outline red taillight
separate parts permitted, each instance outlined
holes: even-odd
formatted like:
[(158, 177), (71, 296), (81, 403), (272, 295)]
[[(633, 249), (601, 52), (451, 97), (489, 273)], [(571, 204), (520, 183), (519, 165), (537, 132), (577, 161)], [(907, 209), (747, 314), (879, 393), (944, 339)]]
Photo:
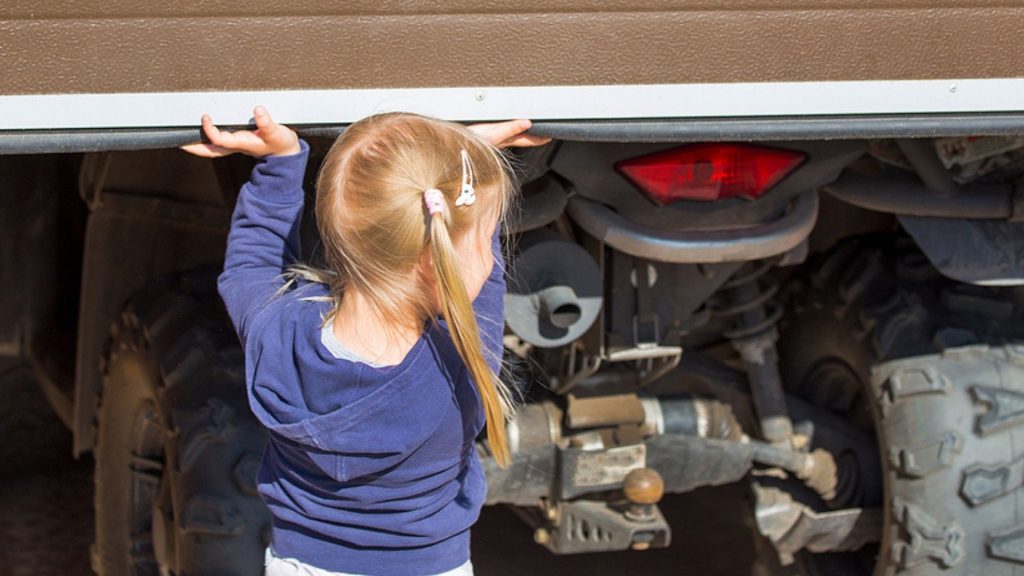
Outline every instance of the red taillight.
[(740, 196), (749, 199), (757, 199), (802, 163), (806, 156), (802, 152), (747, 145), (710, 143), (693, 145), (617, 162), (615, 168), (659, 204), (664, 205), (680, 199), (709, 201)]

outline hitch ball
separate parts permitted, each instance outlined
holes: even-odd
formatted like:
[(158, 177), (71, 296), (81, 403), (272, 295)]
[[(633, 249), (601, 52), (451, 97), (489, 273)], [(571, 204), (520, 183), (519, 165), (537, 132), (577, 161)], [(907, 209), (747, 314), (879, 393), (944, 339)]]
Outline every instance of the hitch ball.
[(631, 520), (638, 521), (650, 521), (655, 518), (654, 507), (662, 498), (664, 494), (664, 481), (658, 472), (649, 468), (642, 468), (631, 471), (623, 480), (623, 491), (630, 504), (624, 515)]

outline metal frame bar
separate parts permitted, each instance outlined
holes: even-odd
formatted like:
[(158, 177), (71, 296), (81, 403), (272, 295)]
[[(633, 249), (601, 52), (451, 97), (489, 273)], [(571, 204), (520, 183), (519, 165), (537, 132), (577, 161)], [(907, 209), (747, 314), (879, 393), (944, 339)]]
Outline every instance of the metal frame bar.
[(738, 229), (695, 231), (670, 231), (652, 228), (627, 220), (603, 204), (578, 196), (573, 197), (568, 204), (568, 214), (586, 232), (615, 249), (630, 255), (657, 261), (677, 263), (699, 263), (744, 261), (770, 257), (783, 253), (794, 247), (806, 238), (815, 224), (818, 210), (818, 194), (813, 190), (798, 196), (787, 214), (772, 222)]
[[(944, 114), (892, 116), (800, 117), (683, 119), (604, 121), (600, 120), (561, 121), (536, 121), (530, 133), (570, 141), (657, 143), (662, 142), (771, 141), (837, 139), (906, 138), (961, 136), (1024, 135), (1024, 113), (978, 114)], [(53, 130), (0, 130), (0, 154), (65, 153), (173, 148), (200, 139), (199, 126), (192, 128)], [(294, 126), (302, 136), (335, 137), (347, 128), (347, 123), (330, 126)]]

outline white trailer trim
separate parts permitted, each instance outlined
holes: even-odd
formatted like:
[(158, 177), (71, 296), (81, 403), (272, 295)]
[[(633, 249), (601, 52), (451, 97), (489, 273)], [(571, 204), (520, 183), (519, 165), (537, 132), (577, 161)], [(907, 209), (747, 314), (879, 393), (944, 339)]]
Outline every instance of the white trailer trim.
[(201, 113), (210, 113), (219, 124), (246, 124), (254, 104), (266, 105), (280, 122), (296, 125), (333, 125), (350, 123), (373, 113), (402, 110), (455, 120), (470, 121), (521, 117), (544, 120), (621, 119), (810, 116), (953, 113), (1024, 112), (1024, 78), (987, 79), (630, 85), (309, 90), (82, 94), (0, 95), (0, 130), (46, 130), (159, 128), (197, 126)]

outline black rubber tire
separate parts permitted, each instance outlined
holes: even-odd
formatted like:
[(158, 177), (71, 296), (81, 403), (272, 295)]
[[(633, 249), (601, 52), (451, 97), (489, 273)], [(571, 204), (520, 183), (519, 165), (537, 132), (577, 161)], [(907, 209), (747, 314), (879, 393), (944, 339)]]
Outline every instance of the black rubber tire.
[(880, 560), (883, 574), (964, 574), (994, 576), (1024, 574), (1024, 497), (1024, 446), (1020, 442), (1024, 421), (1024, 346), (989, 347), (984, 344), (946, 349), (942, 354), (909, 358), (882, 363), (872, 371), (872, 385), (878, 399), (881, 441), (887, 448), (889, 500), (885, 535)]
[(250, 412), (245, 393), (242, 355), (209, 275), (200, 273), (155, 286), (133, 299), (113, 327), (110, 348), (103, 366), (104, 375), (96, 450), (96, 540), (93, 552), (93, 570), (104, 576), (173, 575), (251, 576), (262, 572), (264, 550), (270, 539), (270, 514), (256, 492), (256, 474), (267, 435)]
[[(1024, 417), (1024, 368), (1018, 367), (1015, 342), (1024, 340), (1024, 313), (1014, 291), (963, 285), (941, 277), (907, 238), (861, 238), (844, 243), (807, 268), (812, 272), (792, 281), (788, 299), (789, 313), (781, 329), (780, 356), (785, 382), (795, 392), (875, 432), (879, 439), (884, 489), (885, 527), (875, 574), (1016, 574), (1024, 568), (993, 560), (992, 541), (1003, 542), (1012, 550), (1018, 532), (1024, 550), (1024, 528), (1012, 534), (1013, 517), (1024, 518), (1024, 508), (975, 505), (964, 490), (984, 492), (999, 482), (1020, 485), (1024, 479), (1024, 448), (1014, 454), (1011, 439), (1018, 421), (1012, 418), (992, 436), (981, 434), (979, 413), (987, 401), (1019, 390), (1020, 415)], [(852, 493), (848, 505), (878, 505)]]

